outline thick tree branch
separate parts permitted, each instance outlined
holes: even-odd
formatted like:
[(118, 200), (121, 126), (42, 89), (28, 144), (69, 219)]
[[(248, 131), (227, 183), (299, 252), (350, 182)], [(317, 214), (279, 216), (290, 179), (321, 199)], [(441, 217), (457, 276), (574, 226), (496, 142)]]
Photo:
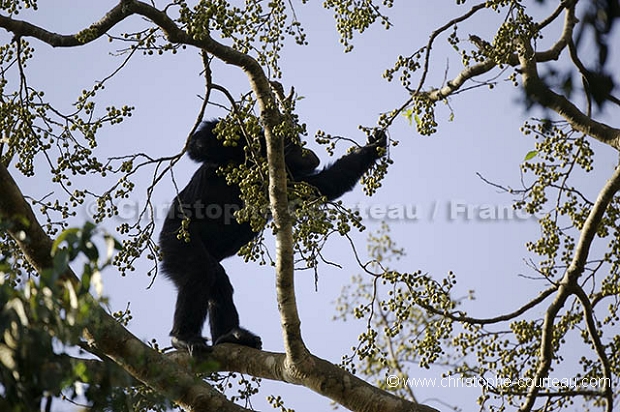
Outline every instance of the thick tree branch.
[(31, 208), (23, 198), (21, 191), (4, 165), (0, 162), (0, 220), (9, 223), (8, 230), (9, 235), (15, 240), (30, 265), (40, 274), (46, 268), (52, 267), (53, 263), (50, 253), (52, 242), (43, 229), (37, 222), (36, 218)]
[[(327, 361), (310, 354), (314, 367), (312, 374), (301, 379), (291, 374), (287, 365), (287, 354), (283, 354), (263, 351), (237, 345), (227, 345), (217, 345), (209, 357), (216, 361), (222, 370), (232, 370), (258, 377), (302, 385), (337, 402), (344, 407), (354, 411), (372, 412), (377, 411), (406, 412), (432, 412), (436, 409), (420, 404), (413, 403), (381, 390), (356, 377)], [(176, 352), (171, 355), (178, 363), (190, 365), (191, 359), (187, 353), (181, 352)]]
[(70, 35), (63, 35), (54, 33), (25, 21), (13, 19), (4, 15), (0, 15), (0, 27), (14, 34), (16, 38), (25, 37), (31, 37), (36, 38), (54, 47), (72, 47), (79, 46), (92, 41), (102, 36), (111, 28), (130, 14), (124, 6), (125, 1), (122, 1), (107, 13), (103, 18), (89, 27), (76, 34)]
[[(189, 410), (239, 411), (244, 409), (228, 401), (224, 396), (196, 377), (192, 376), (190, 368), (179, 368), (178, 363), (171, 360), (183, 359), (188, 366), (194, 364), (186, 353), (175, 353), (169, 359), (148, 347), (119, 324), (101, 308), (94, 304), (99, 309), (92, 313), (92, 327), (84, 332), (89, 344), (107, 356), (133, 376)], [(371, 385), (323, 359), (310, 355), (313, 368), (302, 376), (290, 365), (287, 354), (263, 352), (235, 345), (222, 345), (215, 348), (213, 357), (220, 365), (220, 370), (231, 370), (271, 379), (303, 385), (339, 403), (348, 409), (366, 412), (388, 410), (395, 411), (426, 412), (435, 411), (431, 407), (410, 402), (396, 397)], [(50, 250), (52, 242), (38, 223), (32, 211), (6, 168), (0, 164), (0, 216), (2, 220), (14, 223), (9, 233), (24, 246), (22, 250), (30, 263), (39, 271), (51, 266)], [(67, 273), (67, 278), (79, 282), (74, 273)]]

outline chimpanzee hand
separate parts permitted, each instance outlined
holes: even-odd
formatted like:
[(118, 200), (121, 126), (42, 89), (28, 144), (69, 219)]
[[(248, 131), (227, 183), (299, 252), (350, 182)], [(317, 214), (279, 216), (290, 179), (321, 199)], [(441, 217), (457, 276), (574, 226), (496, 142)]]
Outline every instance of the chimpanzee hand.
[(386, 147), (387, 145), (387, 135), (386, 135), (384, 130), (382, 129), (375, 129), (373, 133), (373, 134), (368, 137), (367, 145), (371, 145), (377, 147)]

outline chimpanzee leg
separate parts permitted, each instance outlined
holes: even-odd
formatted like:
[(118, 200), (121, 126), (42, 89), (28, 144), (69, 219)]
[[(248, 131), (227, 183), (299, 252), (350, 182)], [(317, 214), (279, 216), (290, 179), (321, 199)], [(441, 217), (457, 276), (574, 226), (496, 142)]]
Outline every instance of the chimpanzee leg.
[(190, 242), (182, 242), (176, 239), (166, 239), (160, 242), (165, 257), (162, 267), (166, 275), (175, 283), (178, 293), (172, 331), (172, 344), (175, 348), (187, 350), (191, 353), (211, 350), (202, 336), (202, 329), (208, 313), (209, 315), (213, 344), (228, 342), (258, 348), (262, 347), (260, 338), (239, 327), (239, 317), (232, 298), (233, 288), (223, 267), (206, 249), (198, 236), (192, 236)]
[(202, 330), (207, 315), (209, 298), (212, 293), (220, 267), (219, 263), (206, 249), (197, 235), (191, 236), (190, 242), (184, 242), (176, 239), (176, 234), (172, 231), (163, 231), (160, 242), (164, 256), (162, 267), (164, 274), (174, 282), (178, 293), (173, 325), (171, 332), (173, 346), (178, 349), (186, 349), (192, 352), (196, 350), (210, 350), (202, 336)]
[(239, 316), (233, 301), (233, 288), (227, 275), (223, 267), (219, 265), (215, 284), (209, 300), (209, 318), (212, 337), (214, 344), (227, 343), (234, 343), (259, 349), (263, 346), (260, 337), (259, 337), (244, 329), (239, 326)]
[(178, 293), (173, 323), (173, 327), (170, 333), (172, 337), (172, 345), (178, 349), (186, 349), (191, 353), (198, 351), (207, 351), (211, 349), (206, 343), (206, 339), (202, 337), (202, 330), (207, 315), (208, 307), (208, 302), (207, 297), (211, 288), (206, 273), (193, 273), (189, 271), (187, 272), (188, 279), (178, 286)]
[(239, 316), (233, 301), (233, 288), (227, 275), (224, 268), (218, 262), (218, 266), (214, 273), (215, 277), (212, 292), (209, 296), (208, 303), (209, 320), (211, 333), (211, 337), (214, 343), (217, 342), (218, 338), (227, 333), (234, 328), (239, 327)]

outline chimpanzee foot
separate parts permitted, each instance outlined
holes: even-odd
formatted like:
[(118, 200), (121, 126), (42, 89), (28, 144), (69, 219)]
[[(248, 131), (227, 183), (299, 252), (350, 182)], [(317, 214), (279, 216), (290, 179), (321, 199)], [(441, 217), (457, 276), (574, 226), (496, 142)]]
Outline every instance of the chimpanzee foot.
[(250, 347), (261, 350), (262, 346), (262, 341), (260, 337), (241, 327), (237, 327), (232, 329), (231, 331), (221, 336), (215, 340), (215, 345), (226, 343), (232, 343)]
[(171, 342), (173, 347), (178, 350), (187, 350), (191, 356), (197, 356), (201, 353), (208, 353), (212, 351), (212, 346), (207, 345), (207, 340), (201, 336), (192, 336), (183, 338), (175, 336), (171, 336)]

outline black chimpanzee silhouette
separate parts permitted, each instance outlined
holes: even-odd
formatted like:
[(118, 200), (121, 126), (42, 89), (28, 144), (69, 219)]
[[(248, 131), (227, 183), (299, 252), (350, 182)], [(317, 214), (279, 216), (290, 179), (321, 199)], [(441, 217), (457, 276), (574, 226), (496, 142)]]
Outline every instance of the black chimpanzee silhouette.
[[(192, 353), (210, 348), (201, 334), (208, 313), (213, 345), (229, 342), (261, 349), (262, 344), (260, 337), (239, 326), (239, 316), (233, 301), (233, 288), (221, 262), (225, 258), (233, 255), (256, 236), (249, 223), (238, 223), (231, 213), (243, 207), (239, 187), (226, 181), (226, 177), (217, 169), (230, 164), (243, 164), (246, 160), (245, 144), (224, 145), (222, 140), (217, 138), (215, 131), (218, 121), (205, 121), (190, 139), (187, 151), (190, 158), (202, 163), (187, 185), (175, 198), (161, 231), (159, 242), (163, 258), (162, 268), (165, 275), (173, 281), (178, 291), (173, 327), (170, 333), (173, 346), (178, 349), (185, 349)], [(320, 161), (313, 151), (300, 147), (298, 136), (286, 143), (285, 159), (292, 181), (308, 183), (329, 200), (334, 200), (352, 189), (362, 176), (384, 152), (378, 149), (386, 147), (387, 138), (383, 130), (376, 130), (365, 146), (357, 148), (322, 170), (316, 170)], [(189, 234), (189, 241), (177, 238), (185, 217), (189, 217), (189, 223), (185, 229)]]

